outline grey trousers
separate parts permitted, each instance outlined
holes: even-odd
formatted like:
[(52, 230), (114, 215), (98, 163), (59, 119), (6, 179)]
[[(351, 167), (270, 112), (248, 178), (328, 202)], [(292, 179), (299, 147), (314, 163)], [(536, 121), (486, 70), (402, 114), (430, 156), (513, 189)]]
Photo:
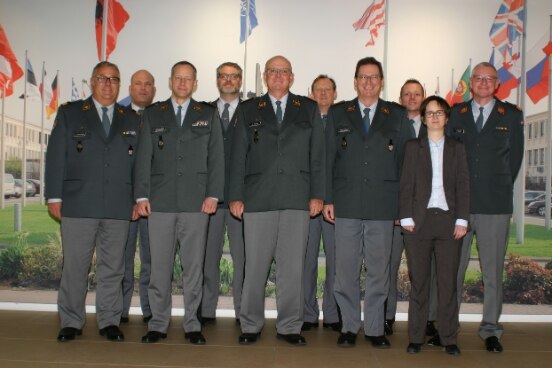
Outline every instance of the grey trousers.
[(483, 318), (479, 328), (479, 335), (483, 339), (493, 336), (500, 338), (503, 332), (503, 326), (498, 323), (502, 310), (503, 292), (503, 280), (504, 260), (508, 242), (510, 218), (510, 214), (489, 215), (485, 214), (470, 214), (470, 221), (471, 230), (465, 237), (462, 244), (461, 256), (457, 279), (458, 301), (459, 307), (462, 300), (462, 295), (465, 273), (469, 263), (472, 240), (474, 233), (476, 237), (484, 288)]
[(251, 213), (244, 213), (244, 231), (246, 259), (240, 318), (242, 333), (258, 333), (263, 329), (265, 319), (264, 314), (265, 288), (272, 261), (276, 262), (276, 293), (277, 315), (276, 328), (278, 333), (285, 334), (293, 334), (300, 333), (303, 320), (303, 289), (302, 285), (304, 261), (308, 233), (309, 215), (307, 211), (301, 210), (281, 210)]
[(179, 245), (179, 253), (183, 271), (182, 277), (184, 305), (185, 305), (183, 325), (185, 332), (201, 331), (201, 325), (197, 317), (197, 310), (201, 301), (202, 293), (203, 266), (206, 242), (208, 221), (208, 215), (199, 212), (189, 213), (171, 213), (153, 212), (149, 217), (149, 237), (152, 245), (151, 250), (151, 274), (148, 292), (151, 310), (153, 316), (148, 325), (148, 330), (166, 333), (170, 322), (172, 303), (172, 279), (177, 241)]
[(225, 208), (219, 208), (215, 214), (210, 215), (206, 249), (203, 273), (203, 293), (201, 305), (201, 313), (203, 317), (215, 317), (219, 295), (220, 273), (220, 262), (222, 255), (224, 243), (224, 235), (226, 230), (228, 236), (231, 258), (232, 256), (233, 268), (232, 289), (234, 309), (236, 318), (239, 318), (243, 281), (244, 277), (245, 257), (243, 233), (243, 222), (232, 216), (229, 210)]
[(110, 325), (119, 325), (123, 307), (121, 282), (123, 277), (124, 263), (124, 252), (128, 231), (129, 221), (122, 220), (61, 217), (61, 230), (63, 254), (63, 267), (58, 296), (58, 309), (62, 328), (69, 327), (82, 329), (86, 321), (85, 304), (90, 266), (95, 248), (96, 252), (96, 315), (98, 327), (101, 329)]
[(124, 276), (122, 285), (123, 293), (123, 317), (128, 317), (134, 290), (134, 266), (137, 238), (139, 233), (139, 237), (140, 252), (139, 250), (140, 260), (139, 288), (140, 304), (143, 316), (150, 316), (151, 312), (148, 295), (148, 289), (150, 280), (151, 262), (148, 228), (148, 218), (142, 217), (137, 220), (130, 222), (128, 237), (125, 250), (125, 265)]
[[(402, 229), (400, 225), (394, 225), (393, 238), (390, 263), (390, 280), (388, 296), (386, 307), (386, 314), (385, 318), (388, 320), (394, 320), (396, 315), (398, 294), (397, 287), (398, 272), (400, 267), (404, 246), (404, 238), (402, 233)], [(431, 276), (429, 300), (429, 304), (428, 321), (436, 321), (438, 318), (438, 306), (437, 283), (437, 278), (435, 264), (435, 256), (432, 254), (431, 269)]]
[(318, 264), (319, 247), (321, 238), (322, 238), (326, 264), (326, 276), (324, 286), (323, 302), (322, 307), (324, 319), (324, 323), (335, 323), (339, 322), (339, 315), (337, 305), (334, 294), (335, 272), (335, 234), (334, 225), (324, 220), (322, 215), (319, 215), (314, 218), (311, 218), (309, 224), (309, 234), (305, 258), (304, 283), (304, 297), (305, 301), (304, 310), (304, 321), (309, 322), (318, 322), (319, 316), (319, 306), (316, 298), (317, 290)]
[(384, 336), (385, 302), (387, 298), (389, 287), (389, 263), (392, 245), (393, 221), (381, 221), (340, 218), (336, 218), (335, 228), (336, 240), (336, 271), (335, 296), (342, 315), (342, 332), (358, 333), (361, 327), (360, 274), (363, 261), (366, 272), (364, 306), (364, 333), (368, 336)]

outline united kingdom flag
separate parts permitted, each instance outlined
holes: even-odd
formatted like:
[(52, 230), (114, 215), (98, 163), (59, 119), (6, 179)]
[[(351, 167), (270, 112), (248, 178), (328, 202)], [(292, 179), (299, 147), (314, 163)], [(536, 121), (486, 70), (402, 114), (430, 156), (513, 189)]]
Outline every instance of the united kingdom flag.
[(524, 4), (525, 0), (502, 0), (500, 6), (489, 33), (490, 39), (495, 48), (503, 57), (503, 61), (506, 66), (513, 64), (520, 56), (520, 50), (519, 43), (516, 42), (524, 32), (524, 25), (525, 11)]

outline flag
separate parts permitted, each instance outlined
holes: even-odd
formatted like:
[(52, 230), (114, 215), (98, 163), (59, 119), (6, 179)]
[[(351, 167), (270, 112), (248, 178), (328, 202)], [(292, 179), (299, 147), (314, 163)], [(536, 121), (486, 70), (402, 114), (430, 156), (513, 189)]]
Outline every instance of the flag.
[(353, 28), (357, 31), (360, 29), (368, 29), (370, 33), (370, 39), (365, 46), (367, 47), (375, 44), (375, 37), (377, 37), (379, 28), (385, 24), (385, 0), (373, 0), (373, 1), (363, 14), (360, 19), (353, 23)]
[(446, 98), (447, 102), (452, 106), (458, 103), (462, 102), (467, 101), (471, 98), (471, 94), (469, 86), (469, 80), (471, 73), (471, 67), (472, 66), (468, 65), (456, 87), (456, 88), (453, 94), (452, 91), (448, 91)]
[(131, 98), (132, 97), (128, 96), (122, 99), (117, 102), (119, 105), (128, 106), (131, 104)]
[(47, 117), (47, 119), (50, 119), (51, 115), (55, 113), (57, 111), (58, 105), (58, 97), (59, 93), (57, 85), (58, 74), (56, 72), (56, 75), (51, 85), (51, 89), (52, 95), (50, 100), (44, 100), (48, 103), (46, 107)]
[(524, 0), (502, 0), (489, 33), (491, 42), (503, 57), (505, 65), (506, 65), (520, 58), (520, 54), (519, 46), (515, 41), (522, 36), (524, 29), (523, 23), (525, 14)]
[[(244, 43), (245, 39), (251, 35), (253, 29), (258, 25), (258, 21), (256, 15), (256, 9), (255, 0), (241, 0), (240, 9), (240, 43)], [(246, 26), (247, 10), (249, 6), (249, 15), (248, 13), (249, 27)], [(248, 28), (247, 37), (246, 35), (246, 28)]]
[(75, 101), (80, 99), (80, 96), (76, 85), (73, 78), (72, 77), (72, 82), (71, 97), (71, 101)]
[[(118, 35), (123, 28), (130, 17), (129, 15), (120, 3), (116, 0), (108, 0), (107, 23), (107, 33), (105, 49), (105, 60), (107, 60), (116, 47), (117, 39)], [(95, 16), (96, 42), (97, 41), (98, 56), (99, 60), (102, 60), (102, 44), (104, 5), (104, 0), (97, 0)]]
[(18, 64), (17, 59), (12, 49), (2, 26), (0, 24), (0, 96), (2, 96), (5, 89), (5, 96), (10, 96), (13, 92), (13, 85), (15, 81), (22, 77), (23, 71)]
[(39, 89), (41, 95), (44, 102), (48, 102), (52, 99), (53, 93), (52, 89), (51, 88), (51, 84), (46, 71), (47, 70), (43, 69), (43, 83), (40, 84)]
[[(493, 48), (489, 62), (490, 64), (494, 65), (497, 70), (497, 76), (500, 81), (500, 85), (495, 93), (495, 97), (501, 100), (507, 99), (510, 95), (512, 91), (518, 87), (519, 83), (519, 78), (513, 74), (514, 70), (512, 67), (508, 68), (506, 64), (501, 61), (496, 62), (495, 57), (495, 49)], [(498, 56), (501, 58), (501, 55)]]
[[(26, 62), (26, 95), (27, 99), (36, 98), (41, 98), (41, 93), (38, 86), (35, 75), (33, 70), (29, 59), (27, 57)], [(18, 97), (24, 99), (24, 93)]]
[[(550, 89), (548, 84), (549, 76), (549, 64), (550, 56), (552, 53), (552, 41), (547, 41), (544, 35), (531, 50), (527, 54), (527, 61), (528, 65), (535, 65), (529, 69), (526, 74), (526, 82), (527, 94), (533, 103), (536, 104), (544, 97), (548, 96)], [(546, 43), (544, 47), (541, 46)]]

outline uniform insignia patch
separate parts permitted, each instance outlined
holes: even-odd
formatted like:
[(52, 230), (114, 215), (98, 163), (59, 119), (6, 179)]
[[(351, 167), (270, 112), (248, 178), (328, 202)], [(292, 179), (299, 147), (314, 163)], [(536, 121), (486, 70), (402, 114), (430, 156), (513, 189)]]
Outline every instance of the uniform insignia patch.
[(503, 106), (499, 106), (497, 110), (499, 114), (503, 115), (505, 114), (505, 110)]
[(501, 126), (497, 126), (495, 129), (495, 130), (500, 131), (508, 132), (509, 130), (509, 128), (507, 127)]
[(169, 105), (166, 103), (160, 105), (160, 110), (163, 111), (168, 109)]
[(389, 110), (387, 107), (382, 107), (381, 110), (383, 113), (388, 114), (389, 114), (390, 111)]
[(264, 109), (266, 106), (266, 101), (260, 101), (258, 104), (257, 108), (260, 109)]
[(348, 128), (339, 128), (337, 132), (338, 134), (341, 133), (350, 133), (351, 130)]
[(205, 127), (209, 126), (209, 122), (207, 121), (197, 121), (191, 124), (192, 127)]
[(260, 121), (256, 121), (248, 123), (248, 127), (250, 128), (257, 127), (262, 125), (262, 122)]
[(353, 104), (353, 105), (348, 106), (346, 110), (348, 112), (353, 112), (355, 109), (356, 107), (357, 106)]
[(462, 112), (462, 114), (467, 112), (468, 111), (468, 107), (467, 106), (463, 107), (460, 111), (461, 114)]
[(296, 107), (300, 107), (301, 105), (301, 104), (300, 100), (294, 99), (292, 101), (292, 105)]
[(128, 131), (123, 131), (122, 134), (124, 136), (136, 136), (136, 131), (130, 130)]
[(152, 133), (156, 134), (163, 133), (167, 132), (168, 130), (167, 128), (163, 127), (157, 127), (152, 129)]
[(82, 109), (82, 111), (86, 111), (90, 110), (90, 106), (91, 107), (89, 103), (84, 103)]
[(394, 148), (393, 141), (390, 139), (388, 143), (388, 149), (390, 152), (393, 151)]
[(200, 105), (195, 105), (191, 107), (193, 108), (192, 109), (195, 111), (201, 111), (202, 109)]

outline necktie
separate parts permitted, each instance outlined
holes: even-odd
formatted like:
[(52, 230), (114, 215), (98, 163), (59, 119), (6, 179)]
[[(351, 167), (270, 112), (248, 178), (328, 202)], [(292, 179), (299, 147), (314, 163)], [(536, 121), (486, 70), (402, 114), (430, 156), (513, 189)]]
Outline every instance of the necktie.
[(322, 114), (321, 117), (321, 119), (323, 123), (324, 130), (325, 130), (327, 123), (328, 117), (326, 113), (326, 115)]
[(279, 125), (281, 125), (283, 118), (282, 114), (281, 101), (276, 101), (277, 108), (276, 111), (276, 119)]
[(483, 114), (483, 112), (484, 108), (482, 107), (479, 108), (480, 112), (480, 113), (476, 121), (476, 127), (478, 132), (480, 132), (482, 130), (484, 117)]
[(144, 111), (144, 109), (139, 109), (138, 112), (139, 115), (142, 116)]
[(182, 113), (181, 115), (182, 106), (178, 106), (178, 110), (176, 116), (176, 120), (178, 125), (181, 126), (182, 126)]
[(225, 102), (224, 107), (221, 117), (223, 124), (225, 130), (227, 130), (228, 126), (230, 122), (229, 111), (229, 103), (226, 103)]
[(409, 120), (411, 124), (410, 126), (411, 128), (411, 133), (413, 137), (416, 137), (416, 132), (415, 128), (414, 124), (415, 126), (415, 121), (413, 120)]
[(102, 107), (102, 120), (101, 120), (106, 136), (109, 136), (110, 128), (111, 125), (108, 114), (107, 115), (108, 108), (106, 107)]
[(362, 111), (364, 112), (363, 123), (363, 124), (365, 135), (367, 135), (370, 128), (370, 119), (369, 115), (370, 111), (370, 108), (366, 108)]

